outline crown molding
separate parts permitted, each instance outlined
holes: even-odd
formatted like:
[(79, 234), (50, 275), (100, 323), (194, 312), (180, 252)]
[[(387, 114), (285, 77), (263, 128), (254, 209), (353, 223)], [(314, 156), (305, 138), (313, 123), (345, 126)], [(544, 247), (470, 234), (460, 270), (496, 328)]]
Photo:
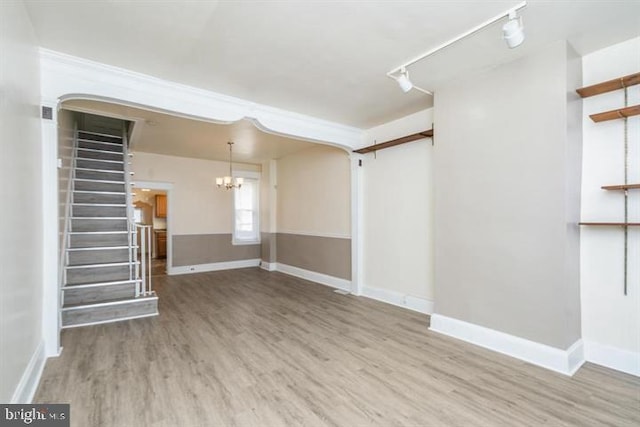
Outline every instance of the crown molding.
[(363, 130), (356, 128), (277, 108), (162, 79), (141, 73), (42, 48), (40, 48), (42, 99), (59, 102), (70, 99), (85, 99), (112, 102), (176, 115), (185, 117), (226, 124), (247, 118), (253, 122), (258, 128), (266, 132), (336, 146), (350, 151), (361, 144)]

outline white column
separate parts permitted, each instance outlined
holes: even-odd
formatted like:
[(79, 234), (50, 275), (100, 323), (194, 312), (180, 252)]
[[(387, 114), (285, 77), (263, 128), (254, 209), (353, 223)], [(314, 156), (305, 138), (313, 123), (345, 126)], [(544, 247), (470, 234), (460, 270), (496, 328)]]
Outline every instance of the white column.
[(51, 108), (53, 115), (52, 119), (41, 119), (42, 169), (43, 210), (42, 214), (43, 236), (43, 267), (42, 271), (43, 295), (43, 302), (42, 333), (45, 346), (45, 353), (46, 357), (58, 356), (60, 352), (60, 319), (59, 315), (60, 299), (60, 273), (58, 265), (59, 244), (58, 183), (57, 160), (58, 150), (57, 101), (43, 101), (42, 106)]
[(350, 153), (351, 165), (351, 257), (352, 269), (351, 292), (354, 295), (361, 295), (363, 286), (362, 280), (364, 268), (363, 267), (363, 211), (363, 179), (362, 164), (364, 156), (356, 153)]

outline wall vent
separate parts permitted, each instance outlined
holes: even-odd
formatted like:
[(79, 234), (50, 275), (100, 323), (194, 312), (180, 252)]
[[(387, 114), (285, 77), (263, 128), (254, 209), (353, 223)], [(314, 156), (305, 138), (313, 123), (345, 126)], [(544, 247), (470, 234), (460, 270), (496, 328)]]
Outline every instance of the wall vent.
[(53, 118), (53, 112), (51, 107), (43, 106), (42, 107), (42, 117), (43, 119), (52, 120)]

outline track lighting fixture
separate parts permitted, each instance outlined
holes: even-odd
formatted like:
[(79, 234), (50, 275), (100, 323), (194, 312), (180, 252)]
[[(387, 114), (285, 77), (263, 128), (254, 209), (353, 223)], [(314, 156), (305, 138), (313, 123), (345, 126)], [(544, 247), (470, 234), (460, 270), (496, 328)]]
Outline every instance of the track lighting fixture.
[(396, 80), (402, 91), (405, 93), (409, 92), (413, 87), (413, 85), (409, 78), (409, 75), (407, 70), (403, 68), (400, 73), (397, 77)]
[(509, 21), (503, 25), (503, 37), (507, 44), (509, 48), (514, 48), (518, 46), (523, 42), (525, 38), (521, 19), (517, 15), (515, 10), (509, 13)]
[(508, 16), (509, 21), (503, 25), (502, 29), (503, 33), (503, 38), (506, 42), (509, 48), (515, 48), (522, 44), (525, 38), (523, 28), (521, 17), (518, 17), (517, 11), (527, 6), (527, 0), (521, 2), (509, 9), (483, 22), (461, 34), (434, 48), (410, 60), (388, 72), (387, 76), (396, 80), (402, 91), (406, 93), (414, 89), (433, 96), (433, 93), (427, 90), (416, 86), (410, 81), (407, 67), (412, 65), (471, 35)]

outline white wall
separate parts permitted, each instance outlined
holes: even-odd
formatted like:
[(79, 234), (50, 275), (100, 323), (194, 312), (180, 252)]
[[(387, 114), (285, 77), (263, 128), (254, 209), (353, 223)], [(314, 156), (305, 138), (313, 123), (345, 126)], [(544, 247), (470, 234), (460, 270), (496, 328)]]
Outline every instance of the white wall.
[(334, 237), (350, 237), (350, 170), (349, 155), (343, 150), (328, 146), (319, 145), (279, 159), (277, 163), (277, 233), (305, 234)]
[[(581, 140), (581, 102), (575, 91), (581, 77), (581, 63), (572, 48), (562, 41), (553, 43), (530, 55), (437, 89), (434, 107), (436, 130), (434, 154), (436, 243), (435, 247), (436, 279), (435, 312), (440, 315), (544, 345), (535, 347), (543, 352), (549, 347), (565, 351), (580, 340), (579, 255), (579, 215)], [(566, 354), (556, 353), (567, 361)]]
[(275, 160), (270, 160), (262, 163), (261, 168), (260, 195), (260, 224), (261, 232), (268, 233), (276, 233), (276, 194), (275, 196), (276, 188), (275, 182), (276, 176), (276, 170), (277, 164)]
[(352, 281), (351, 242), (351, 167), (349, 154), (341, 149), (323, 145), (317, 145), (278, 159), (276, 163), (276, 227), (275, 244), (269, 252), (271, 262), (275, 259), (278, 270), (339, 288), (348, 289)]
[[(135, 152), (132, 161), (132, 169), (135, 173), (133, 181), (151, 181), (173, 183), (170, 201), (171, 205), (171, 235), (232, 233), (232, 214), (233, 192), (216, 188), (215, 177), (228, 174), (228, 163), (224, 162), (162, 155), (140, 152)], [(254, 170), (259, 171), (260, 165), (246, 165), (234, 164), (234, 170)]]
[[(432, 142), (430, 138), (382, 150), (375, 155), (371, 153), (364, 156), (362, 170), (364, 192), (363, 197), (363, 294), (369, 296), (429, 313), (433, 310), (434, 290), (434, 256)], [(375, 141), (380, 143), (432, 128), (432, 108), (367, 130), (364, 139), (369, 146)]]
[(42, 266), (43, 262), (42, 165), (39, 110), (39, 65), (35, 37), (23, 2), (4, 2), (0, 8), (0, 84), (2, 101), (0, 105), (0, 178), (3, 183), (0, 196), (3, 202), (0, 212), (0, 234), (2, 241), (0, 253), (0, 402), (25, 402), (30, 400), (44, 357), (42, 342)]
[[(618, 228), (583, 227), (581, 237), (581, 274), (582, 330), (587, 359), (595, 362), (640, 375), (640, 228), (629, 228), (628, 283), (628, 296), (623, 294), (623, 231)], [(583, 123), (584, 145), (582, 199), (582, 221), (623, 221), (623, 192), (600, 190), (602, 185), (620, 184), (624, 183), (624, 122), (620, 120), (597, 123), (592, 122), (588, 114), (606, 111), (624, 106), (624, 91), (620, 90), (584, 99), (584, 118)], [(640, 71), (640, 38), (636, 38), (587, 55), (583, 59), (583, 84), (587, 86)], [(629, 134), (629, 183), (640, 183), (640, 117), (628, 118)], [(631, 222), (640, 222), (640, 190), (630, 190), (629, 195), (629, 217)], [(640, 86), (629, 87), (629, 105), (640, 104)]]

